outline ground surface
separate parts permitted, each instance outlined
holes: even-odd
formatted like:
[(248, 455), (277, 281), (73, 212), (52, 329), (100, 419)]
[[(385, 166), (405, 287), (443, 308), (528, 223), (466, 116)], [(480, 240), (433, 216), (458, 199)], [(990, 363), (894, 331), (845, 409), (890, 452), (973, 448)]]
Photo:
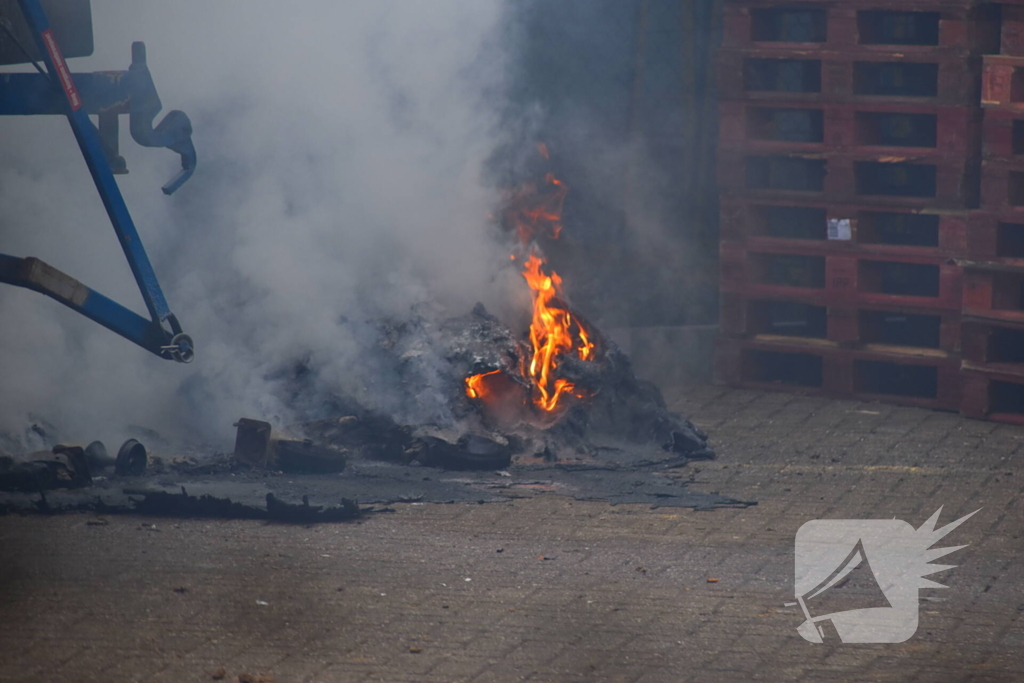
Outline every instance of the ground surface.
[[(1024, 503), (1022, 499), (1024, 430), (915, 409), (703, 387), (671, 393), (674, 405), (710, 433), (720, 459), (689, 466), (695, 488), (760, 501), (755, 508), (696, 512), (576, 502), (549, 494), (508, 504), (402, 505), (358, 523), (300, 527), (233, 521), (187, 521), (81, 515), (0, 518), (0, 681), (144, 681), (148, 683), (222, 680), (451, 682), (548, 681), (556, 682), (803, 681), (1024, 681)], [(798, 637), (799, 609), (782, 605), (793, 598), (793, 537), (803, 522), (817, 518), (901, 518), (917, 527), (942, 504), (942, 523), (980, 507), (982, 511), (945, 539), (950, 544), (971, 544), (948, 559), (959, 567), (937, 575), (950, 589), (921, 591), (920, 627), (913, 638), (900, 645), (812, 645)]]

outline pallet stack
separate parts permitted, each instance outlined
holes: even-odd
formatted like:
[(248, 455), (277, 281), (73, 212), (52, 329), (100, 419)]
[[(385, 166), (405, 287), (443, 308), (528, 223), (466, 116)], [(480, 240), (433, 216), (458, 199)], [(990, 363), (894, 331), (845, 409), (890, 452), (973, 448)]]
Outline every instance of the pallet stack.
[(971, 0), (724, 0), (723, 44), (719, 62), (720, 119), (719, 182), (721, 193), (721, 309), (716, 371), (720, 380), (734, 385), (876, 399), (955, 411), (960, 408), (962, 269), (957, 260), (967, 256), (968, 210), (978, 202), (982, 112), (978, 105), (983, 54), (996, 50), (1000, 40), (997, 9)]
[(962, 352), (962, 412), (969, 416), (1024, 424), (1024, 0), (1002, 5), (1000, 54), (984, 55), (981, 103), (983, 110), (983, 151), (980, 208), (970, 213), (967, 258), (961, 262), (964, 272)]

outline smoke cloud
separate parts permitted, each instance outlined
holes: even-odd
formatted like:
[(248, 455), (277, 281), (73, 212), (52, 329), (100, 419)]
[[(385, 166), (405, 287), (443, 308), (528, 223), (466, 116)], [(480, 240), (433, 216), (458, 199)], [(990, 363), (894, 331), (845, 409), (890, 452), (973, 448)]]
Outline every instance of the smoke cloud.
[[(151, 72), (166, 109), (183, 109), (192, 119), (200, 164), (194, 177), (169, 199), (158, 188), (176, 172), (177, 157), (166, 150), (140, 148), (122, 127), (122, 149), (131, 173), (118, 181), (174, 312), (197, 343), (196, 361), (186, 366), (161, 360), (45, 297), (15, 287), (0, 287), (0, 430), (19, 435), (32, 420), (47, 419), (65, 439), (84, 442), (97, 438), (116, 443), (131, 425), (147, 426), (171, 437), (225, 441), (239, 416), (263, 417), (285, 424), (296, 417), (280, 377), (297, 363), (315, 371), (323, 383), (384, 410), (409, 398), (369, 350), (378, 342), (373, 322), (428, 308), (460, 315), (479, 300), (492, 307), (508, 299), (507, 282), (493, 275), (507, 255), (488, 229), (498, 198), (480, 176), (484, 162), (495, 147), (497, 103), (507, 59), (500, 42), (501, 0), (362, 0), (285, 3), (264, 1), (137, 3), (93, 0), (95, 55), (69, 61), (73, 72), (128, 68), (132, 40), (146, 41)], [(145, 309), (66, 121), (59, 117), (0, 118), (0, 243), (7, 254), (38, 257), (138, 311)]]

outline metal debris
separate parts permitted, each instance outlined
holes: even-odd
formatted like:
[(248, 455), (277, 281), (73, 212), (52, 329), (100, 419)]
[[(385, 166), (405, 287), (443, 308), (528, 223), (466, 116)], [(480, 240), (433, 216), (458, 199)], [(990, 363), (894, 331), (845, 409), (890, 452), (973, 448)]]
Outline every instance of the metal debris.
[(272, 493), (266, 493), (266, 505), (264, 509), (233, 501), (229, 498), (209, 495), (195, 496), (189, 495), (183, 485), (179, 494), (157, 489), (126, 489), (125, 493), (131, 496), (141, 496), (141, 499), (132, 499), (132, 511), (141, 514), (162, 516), (211, 518), (260, 519), (303, 524), (352, 520), (361, 516), (361, 510), (354, 501), (343, 498), (338, 506), (327, 507), (310, 505), (308, 496), (302, 496), (302, 504), (292, 504), (280, 500)]
[(92, 474), (115, 466), (115, 458), (109, 455), (104, 443), (98, 440), (92, 442), (83, 450)]
[(145, 473), (148, 462), (148, 455), (146, 449), (141, 443), (134, 439), (127, 439), (119, 450), (115, 463), (115, 471), (118, 476), (140, 476)]
[(40, 451), (30, 454), (28, 461), (18, 461), (10, 457), (0, 457), (0, 490), (31, 493), (59, 489), (74, 489), (88, 486), (93, 482), (82, 446), (56, 445), (52, 452)]
[(346, 451), (317, 444), (310, 439), (302, 439), (294, 438), (273, 430), (269, 422), (241, 417), (235, 425), (237, 429), (234, 454), (237, 460), (254, 468), (292, 473), (302, 473), (319, 474), (340, 472), (344, 470), (347, 462)]

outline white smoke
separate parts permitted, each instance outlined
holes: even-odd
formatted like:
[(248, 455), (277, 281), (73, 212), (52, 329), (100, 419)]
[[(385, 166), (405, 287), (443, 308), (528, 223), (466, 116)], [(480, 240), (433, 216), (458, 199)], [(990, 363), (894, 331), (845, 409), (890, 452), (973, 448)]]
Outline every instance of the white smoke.
[[(169, 199), (158, 188), (176, 172), (177, 156), (166, 150), (141, 148), (130, 139), (122, 119), (121, 151), (131, 171), (119, 183), (172, 308), (197, 343), (196, 361), (188, 367), (159, 359), (40, 294), (0, 286), (0, 432), (18, 433), (37, 415), (57, 425), (66, 440), (116, 442), (127, 425), (143, 425), (175, 437), (230, 438), (232, 421), (243, 415), (289, 421), (289, 407), (271, 373), (288, 363), (304, 359), (340, 390), (371, 395), (385, 406), (392, 393), (404, 391), (365, 363), (364, 350), (373, 341), (364, 321), (374, 317), (407, 315), (412, 306), (426, 301), (463, 314), (476, 300), (500, 301), (493, 270), (507, 257), (486, 227), (498, 197), (481, 181), (481, 166), (494, 147), (495, 110), (505, 58), (498, 39), (502, 0), (372, 0), (281, 2), (260, 1), (145, 3), (93, 0), (96, 54), (69, 62), (73, 72), (128, 68), (132, 40), (146, 41), (150, 68), (166, 110), (183, 109), (192, 118), (200, 165), (194, 177)], [(0, 127), (0, 251), (18, 256), (36, 256), (140, 312), (145, 309), (67, 123), (62, 117), (4, 117)]]

